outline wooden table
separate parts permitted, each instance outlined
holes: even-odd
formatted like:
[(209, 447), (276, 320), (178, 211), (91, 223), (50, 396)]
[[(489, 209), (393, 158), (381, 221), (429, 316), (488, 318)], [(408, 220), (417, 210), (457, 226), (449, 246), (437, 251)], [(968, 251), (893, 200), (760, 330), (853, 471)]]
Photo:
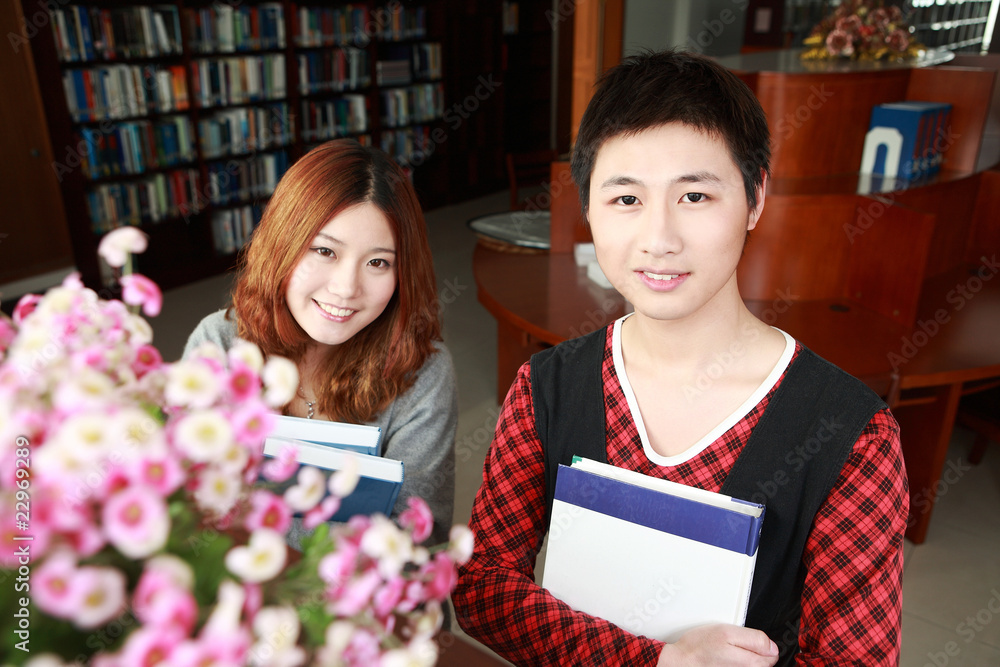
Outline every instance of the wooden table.
[[(911, 514), (907, 538), (920, 544), (925, 538), (935, 498), (954, 480), (941, 479), (960, 395), (975, 390), (979, 382), (1000, 376), (1000, 279), (991, 257), (989, 262), (960, 267), (924, 282), (914, 328), (846, 299), (747, 301), (748, 308), (765, 321), (789, 333), (823, 357), (856, 376), (891, 401), (893, 412), (901, 426), (902, 442), (911, 492)], [(502, 402), (519, 366), (535, 352), (606, 325), (625, 313), (625, 302), (617, 292), (594, 285), (568, 254), (518, 255), (477, 247), (472, 259), (479, 300), (498, 321), (497, 397)]]
[(436, 639), (439, 651), (437, 667), (502, 667), (506, 664), (490, 654), (449, 632), (442, 632)]

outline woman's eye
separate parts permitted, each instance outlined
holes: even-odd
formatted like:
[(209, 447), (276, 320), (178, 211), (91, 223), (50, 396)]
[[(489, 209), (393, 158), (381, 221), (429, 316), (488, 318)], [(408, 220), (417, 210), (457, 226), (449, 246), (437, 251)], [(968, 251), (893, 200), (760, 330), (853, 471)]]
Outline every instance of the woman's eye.
[(370, 261), (370, 265), (371, 265), (377, 268), (388, 268), (389, 264), (387, 260), (379, 258), (377, 258)]
[(331, 249), (324, 247), (317, 247), (310, 250), (321, 256), (326, 258), (335, 257), (334, 253)]
[(707, 200), (707, 196), (701, 193), (688, 193), (683, 196), (688, 202), (692, 203), (696, 203)]
[(631, 206), (635, 205), (638, 201), (637, 197), (630, 195), (626, 195), (618, 198), (618, 202), (626, 206)]

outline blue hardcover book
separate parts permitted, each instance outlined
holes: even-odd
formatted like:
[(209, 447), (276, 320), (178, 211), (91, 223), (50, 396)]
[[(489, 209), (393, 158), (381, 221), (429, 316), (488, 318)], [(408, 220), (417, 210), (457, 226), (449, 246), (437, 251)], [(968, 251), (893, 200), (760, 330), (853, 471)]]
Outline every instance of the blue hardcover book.
[(577, 610), (608, 620), (632, 633), (671, 642), (692, 628), (709, 623), (744, 624), (765, 508), (760, 505), (589, 460), (576, 458), (572, 467), (560, 465), (557, 477), (542, 585), (556, 597)]
[[(327, 471), (341, 470), (348, 464), (347, 458), (354, 457), (360, 478), (354, 491), (342, 501), (339, 510), (331, 517), (331, 521), (345, 521), (358, 514), (370, 515), (376, 513), (391, 515), (394, 506), (404, 479), (404, 469), (401, 461), (362, 454), (339, 448), (303, 441), (294, 441), (272, 436), (265, 440), (263, 452), (265, 456), (276, 456), (287, 442), (293, 442), (297, 449), (297, 459), (301, 465), (309, 465)], [(295, 477), (282, 484), (281, 490), (294, 483)]]
[(945, 103), (909, 101), (874, 106), (872, 112), (869, 131), (866, 136), (860, 170), (862, 174), (868, 174), (910, 181), (928, 176), (934, 172), (941, 161), (935, 155), (940, 152), (940, 116), (950, 111), (952, 105)]
[(82, 51), (83, 59), (88, 60), (93, 60), (95, 56), (92, 40), (92, 32), (88, 12), (86, 8), (82, 8), (74, 5), (71, 9), (76, 17), (76, 21), (80, 28), (80, 36), (82, 39)]

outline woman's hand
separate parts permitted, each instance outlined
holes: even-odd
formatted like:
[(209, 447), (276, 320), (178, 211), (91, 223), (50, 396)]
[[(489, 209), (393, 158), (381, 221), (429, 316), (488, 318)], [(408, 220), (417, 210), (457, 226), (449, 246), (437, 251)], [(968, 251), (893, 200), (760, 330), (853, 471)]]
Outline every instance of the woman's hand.
[(762, 631), (731, 625), (720, 625), (701, 626), (685, 633), (677, 642), (665, 645), (658, 660), (658, 667), (691, 666), (702, 666), (721, 667), (730, 665), (736, 667), (770, 667), (776, 663), (779, 654), (778, 647)]

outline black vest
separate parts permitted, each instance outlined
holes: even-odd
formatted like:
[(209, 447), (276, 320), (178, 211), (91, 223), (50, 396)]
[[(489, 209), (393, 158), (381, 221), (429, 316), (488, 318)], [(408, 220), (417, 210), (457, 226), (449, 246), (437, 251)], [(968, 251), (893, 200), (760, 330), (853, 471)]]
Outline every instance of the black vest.
[[(816, 514), (832, 488), (862, 429), (885, 403), (863, 383), (804, 348), (791, 365), (722, 486), (720, 493), (767, 505), (745, 626), (765, 631), (780, 649), (779, 665), (794, 665), (801, 612), (800, 604), (805, 572), (801, 557)], [(558, 464), (570, 465), (574, 454), (607, 463), (607, 453), (602, 365), (606, 342), (606, 328), (533, 355), (530, 362), (532, 394), (536, 428), (545, 452), (547, 530)]]

